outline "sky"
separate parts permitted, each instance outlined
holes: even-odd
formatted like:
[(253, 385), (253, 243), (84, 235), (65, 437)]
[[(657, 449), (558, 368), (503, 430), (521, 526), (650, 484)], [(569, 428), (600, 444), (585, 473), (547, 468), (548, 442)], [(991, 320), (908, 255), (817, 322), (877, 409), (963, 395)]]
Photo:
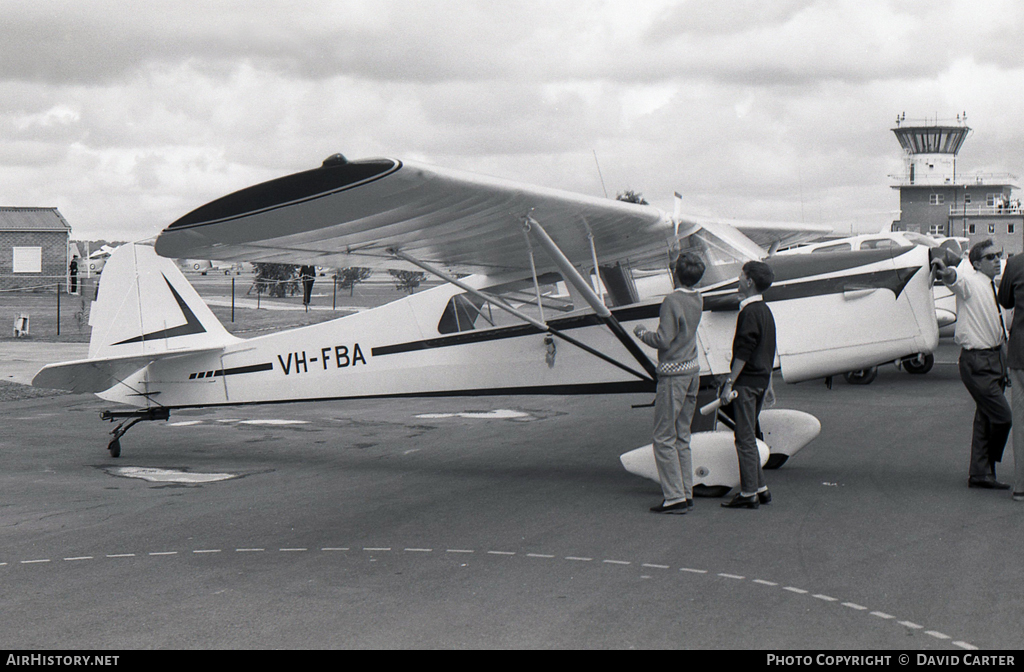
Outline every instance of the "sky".
[(903, 168), (902, 150), (891, 131), (899, 114), (910, 120), (951, 121), (965, 112), (973, 132), (959, 153), (957, 172), (1024, 173), (1024, 4), (1016, 0), (523, 0), (241, 0), (146, 0), (0, 0), (0, 205), (58, 207), (78, 240), (137, 240), (150, 237), (198, 206), (246, 186), (320, 165), (324, 158), (339, 152), (351, 159), (389, 156), (599, 196), (632, 190), (669, 212), (677, 190), (689, 214), (722, 218), (829, 224), (839, 232), (879, 231), (898, 218), (898, 192), (890, 187)]

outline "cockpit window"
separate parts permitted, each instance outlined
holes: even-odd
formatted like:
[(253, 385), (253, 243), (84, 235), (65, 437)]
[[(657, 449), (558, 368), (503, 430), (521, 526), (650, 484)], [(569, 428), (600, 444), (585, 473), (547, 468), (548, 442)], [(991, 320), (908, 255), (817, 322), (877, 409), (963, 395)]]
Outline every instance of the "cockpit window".
[[(538, 308), (537, 290), (531, 278), (489, 287), (482, 291), (504, 301), (517, 310), (536, 319), (545, 321), (574, 309), (573, 301), (560, 275), (555, 272), (539, 276), (540, 304)], [(438, 325), (439, 334), (447, 334), (523, 323), (520, 319), (470, 293), (463, 293), (453, 296), (445, 307)]]

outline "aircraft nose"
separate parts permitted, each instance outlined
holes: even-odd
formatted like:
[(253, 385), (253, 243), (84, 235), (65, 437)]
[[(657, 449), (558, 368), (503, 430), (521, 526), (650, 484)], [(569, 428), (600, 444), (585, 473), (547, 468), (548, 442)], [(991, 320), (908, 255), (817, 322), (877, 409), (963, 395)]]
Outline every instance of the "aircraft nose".
[(933, 248), (929, 248), (929, 262), (939, 259), (948, 267), (954, 267), (961, 262), (961, 257), (952, 250), (944, 247), (937, 247)]

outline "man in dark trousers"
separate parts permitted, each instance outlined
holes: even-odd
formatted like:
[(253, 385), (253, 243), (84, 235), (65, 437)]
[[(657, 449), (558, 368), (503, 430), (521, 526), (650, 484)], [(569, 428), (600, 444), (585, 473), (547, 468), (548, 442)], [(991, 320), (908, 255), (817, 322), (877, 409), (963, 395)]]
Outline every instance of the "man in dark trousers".
[(952, 290), (956, 297), (957, 317), (954, 339), (961, 348), (958, 364), (961, 381), (977, 405), (973, 425), (968, 484), (971, 488), (1006, 490), (1011, 486), (996, 480), (995, 464), (1000, 461), (1012, 426), (1012, 412), (1004, 394), (1007, 372), (1005, 348), (1006, 334), (993, 280), (1000, 273), (1002, 252), (990, 238), (974, 245), (964, 260), (955, 268), (947, 267), (942, 259), (933, 259), (932, 264), (938, 277)]
[(1018, 254), (1007, 260), (998, 291), (999, 302), (1004, 308), (1013, 309), (1017, 306), (1022, 306), (1014, 310), (1013, 319), (1010, 327), (1007, 362), (1009, 378), (1012, 386), (1011, 400), (1012, 420), (1012, 447), (1015, 465), (1012, 497), (1014, 501), (1024, 501), (1024, 254)]
[(70, 282), (70, 294), (77, 294), (78, 280), (78, 256), (74, 254), (69, 266)]
[(723, 405), (731, 404), (735, 441), (740, 473), (740, 491), (728, 502), (721, 503), (724, 508), (745, 508), (756, 509), (762, 504), (769, 504), (772, 498), (765, 482), (756, 441), (756, 425), (765, 395), (770, 384), (776, 349), (776, 330), (774, 318), (762, 295), (772, 284), (774, 277), (772, 269), (764, 262), (750, 261), (744, 265), (738, 279), (738, 287), (741, 299), (733, 345), (733, 354), (730, 373), (720, 392), (720, 398)]
[(311, 301), (312, 290), (315, 278), (315, 266), (305, 265), (300, 267), (300, 277), (303, 288), (303, 305), (308, 307)]

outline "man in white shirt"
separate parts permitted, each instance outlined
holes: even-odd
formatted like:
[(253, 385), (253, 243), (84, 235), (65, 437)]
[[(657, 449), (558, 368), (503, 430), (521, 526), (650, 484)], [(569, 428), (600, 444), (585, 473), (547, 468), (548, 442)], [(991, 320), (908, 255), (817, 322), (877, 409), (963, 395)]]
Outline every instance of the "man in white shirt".
[(1012, 412), (1004, 394), (1007, 376), (1005, 345), (1007, 339), (1005, 325), (997, 300), (994, 278), (999, 274), (1002, 252), (990, 239), (979, 242), (971, 249), (967, 258), (954, 269), (946, 266), (940, 258), (932, 261), (937, 276), (955, 293), (957, 308), (955, 340), (961, 347), (959, 370), (962, 381), (976, 403), (968, 483), (969, 487), (1004, 490), (1011, 486), (995, 480), (995, 463), (1000, 461), (1012, 424)]

